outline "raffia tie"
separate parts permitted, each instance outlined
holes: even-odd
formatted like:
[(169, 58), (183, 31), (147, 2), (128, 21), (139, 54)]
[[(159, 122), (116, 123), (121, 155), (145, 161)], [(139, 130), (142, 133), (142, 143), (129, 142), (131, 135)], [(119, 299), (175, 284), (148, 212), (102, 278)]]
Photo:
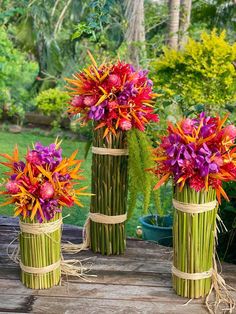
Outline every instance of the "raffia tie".
[(199, 280), (208, 278), (212, 277), (213, 269), (211, 269), (207, 271), (199, 273), (189, 273), (183, 272), (178, 269), (174, 266), (172, 266), (172, 274), (173, 274), (178, 277), (183, 279), (190, 280)]
[(112, 148), (96, 147), (92, 146), (92, 153), (95, 154), (104, 155), (121, 156), (125, 156), (129, 154), (128, 149), (118, 149)]
[(58, 260), (58, 261), (50, 265), (38, 268), (34, 267), (27, 266), (22, 264), (21, 260), (20, 262), (20, 267), (24, 272), (37, 275), (42, 275), (50, 272), (60, 267), (61, 263), (61, 260)]
[(92, 221), (97, 223), (108, 224), (117, 224), (125, 222), (127, 219), (127, 213), (120, 215), (111, 216), (102, 214), (100, 213), (94, 213), (90, 212), (86, 221), (84, 225), (83, 239), (83, 243), (79, 244), (74, 244), (70, 243), (62, 245), (64, 251), (68, 253), (77, 253), (83, 250), (85, 250), (89, 248), (91, 243), (90, 232), (90, 222)]
[[(211, 314), (215, 314), (219, 305), (219, 304), (223, 303), (227, 305), (227, 309), (229, 313), (233, 313), (236, 303), (229, 290), (236, 290), (226, 284), (222, 276), (219, 274), (217, 269), (216, 254), (217, 230), (215, 230), (215, 238), (213, 260), (213, 268), (207, 271), (199, 273), (189, 273), (183, 272), (179, 270), (174, 266), (172, 266), (172, 274), (173, 274), (180, 278), (188, 280), (199, 280), (209, 278), (211, 277), (212, 283), (209, 293), (206, 298), (206, 305), (208, 310)], [(172, 198), (173, 205), (176, 209), (185, 213), (192, 214), (197, 214), (206, 212), (214, 209), (218, 204), (216, 200), (204, 204), (186, 203), (180, 202)], [(210, 304), (210, 297), (213, 291), (215, 291), (215, 301)], [(221, 221), (218, 215), (217, 216), (218, 220)]]
[(62, 223), (62, 218), (52, 222), (46, 223), (26, 223), (20, 220), (19, 219), (19, 224), (21, 232), (38, 235), (41, 234), (46, 234), (51, 233), (57, 230), (61, 227)]
[(201, 213), (212, 210), (217, 206), (217, 202), (215, 199), (214, 201), (202, 204), (188, 203), (186, 203), (180, 202), (174, 199), (172, 199), (172, 201), (174, 208), (185, 213), (194, 214)]

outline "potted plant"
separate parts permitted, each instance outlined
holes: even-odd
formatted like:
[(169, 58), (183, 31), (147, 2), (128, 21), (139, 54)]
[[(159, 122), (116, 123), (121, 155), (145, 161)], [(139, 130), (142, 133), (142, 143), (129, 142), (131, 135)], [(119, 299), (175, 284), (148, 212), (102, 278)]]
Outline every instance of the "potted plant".
[[(137, 228), (137, 234), (142, 234), (142, 238), (145, 240), (155, 241), (159, 244), (166, 246), (172, 246), (172, 232), (173, 220), (172, 215), (171, 192), (172, 190), (170, 185), (162, 186), (162, 190), (158, 190), (153, 193), (153, 201), (149, 207), (149, 214), (141, 217), (139, 219), (141, 226)], [(139, 230), (143, 230), (140, 232)]]

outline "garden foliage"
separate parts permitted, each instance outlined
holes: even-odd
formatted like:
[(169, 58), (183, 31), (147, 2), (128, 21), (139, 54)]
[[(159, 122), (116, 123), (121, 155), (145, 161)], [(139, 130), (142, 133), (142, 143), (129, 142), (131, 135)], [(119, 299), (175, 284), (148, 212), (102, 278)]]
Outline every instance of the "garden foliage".
[(224, 109), (228, 105), (233, 104), (236, 100), (236, 74), (235, 67), (233, 63), (236, 59), (236, 44), (231, 45), (226, 40), (225, 31), (218, 35), (215, 29), (210, 34), (203, 32), (201, 36), (201, 41), (196, 41), (190, 38), (183, 51), (177, 51), (165, 48), (163, 56), (153, 62), (153, 79), (156, 85), (160, 88), (163, 93), (163, 101), (166, 105), (177, 102), (180, 106), (183, 113), (196, 108), (193, 108), (202, 104), (208, 112), (217, 112), (220, 108)]
[(61, 119), (65, 116), (66, 116), (66, 108), (67, 108), (70, 97), (67, 92), (61, 91), (58, 89), (49, 89), (39, 93), (37, 97), (35, 99), (36, 106), (39, 111), (40, 112), (46, 115), (51, 116), (55, 119), (56, 122), (60, 123)]
[(4, 112), (9, 116), (17, 115), (21, 120), (23, 118), (25, 111), (30, 105), (30, 90), (34, 77), (36, 77), (38, 67), (36, 63), (32, 61), (29, 61), (26, 55), (15, 48), (14, 49), (13, 43), (8, 37), (6, 29), (2, 26), (0, 29), (0, 91), (1, 89), (0, 98), (0, 112), (1, 116)]

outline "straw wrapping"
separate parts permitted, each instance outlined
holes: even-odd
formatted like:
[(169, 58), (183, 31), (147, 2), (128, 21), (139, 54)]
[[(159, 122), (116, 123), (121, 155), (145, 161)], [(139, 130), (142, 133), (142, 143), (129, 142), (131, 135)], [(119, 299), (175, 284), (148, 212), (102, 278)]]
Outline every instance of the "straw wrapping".
[(47, 223), (28, 223), (22, 222), (20, 219), (19, 224), (21, 232), (33, 234), (38, 235), (47, 233), (51, 233), (57, 230), (61, 227), (62, 223), (62, 218), (58, 219), (58, 220)]
[(172, 266), (172, 274), (180, 278), (188, 280), (199, 280), (212, 277), (213, 271), (213, 269), (212, 268), (207, 271), (199, 273), (191, 273), (183, 272), (178, 269), (174, 266)]
[(104, 155), (121, 156), (127, 156), (128, 154), (128, 149), (118, 149), (112, 148), (98, 147), (92, 146), (92, 152), (93, 154)]
[(38, 268), (34, 267), (27, 266), (22, 264), (21, 260), (20, 262), (20, 266), (21, 270), (27, 273), (38, 275), (42, 275), (50, 272), (60, 267), (61, 263), (61, 259), (58, 260), (58, 261), (50, 265)]
[(206, 212), (212, 210), (217, 206), (217, 202), (216, 200), (209, 202), (201, 204), (190, 203), (186, 203), (175, 200), (177, 199), (172, 199), (172, 201), (174, 208), (185, 213), (194, 214)]
[(121, 223), (127, 220), (127, 213), (126, 213), (122, 215), (116, 215), (112, 216), (106, 215), (99, 213), (94, 213), (90, 212), (88, 218), (89, 219), (93, 221), (93, 222), (107, 224), (116, 224)]

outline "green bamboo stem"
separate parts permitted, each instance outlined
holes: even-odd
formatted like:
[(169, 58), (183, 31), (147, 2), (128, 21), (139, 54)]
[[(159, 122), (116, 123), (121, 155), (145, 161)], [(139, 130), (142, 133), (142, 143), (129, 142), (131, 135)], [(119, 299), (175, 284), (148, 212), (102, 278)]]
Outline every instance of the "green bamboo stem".
[[(91, 206), (90, 211), (111, 216), (125, 214), (127, 209), (128, 177), (128, 156), (117, 156), (93, 154), (92, 161), (92, 180), (91, 184), (92, 188), (92, 192), (94, 195), (91, 199)], [(125, 223), (115, 224), (102, 224), (91, 222), (91, 229), (90, 233), (91, 241), (91, 248), (94, 252), (98, 252), (104, 255), (119, 254), (124, 254), (126, 246)], [(103, 138), (104, 128), (94, 131), (93, 146), (98, 147), (116, 148), (118, 149), (127, 148), (126, 133), (124, 132), (117, 132), (117, 135), (109, 134), (107, 138)]]
[[(217, 207), (213, 210), (196, 214), (189, 214), (176, 210), (174, 214), (173, 237), (173, 247), (174, 251), (173, 258), (173, 263), (176, 268), (184, 272), (191, 273), (200, 273), (208, 270), (213, 267), (214, 242), (215, 240), (214, 235), (216, 224)], [(184, 297), (193, 298), (197, 298), (206, 296), (209, 293), (211, 285), (211, 278), (196, 280), (186, 280), (173, 275), (173, 286), (177, 294)], [(197, 192), (186, 185), (180, 193), (179, 186), (174, 186), (174, 198), (180, 202), (200, 204), (210, 202), (216, 199), (216, 195), (214, 190), (205, 191)]]
[[(19, 237), (20, 248), (21, 262), (26, 266), (38, 268), (47, 266), (52, 264), (58, 261), (61, 257), (61, 227), (59, 229), (49, 234), (44, 234), (36, 235), (22, 232)], [(21, 270), (21, 280), (24, 285), (29, 288), (34, 289), (47, 289), (60, 284), (61, 274), (61, 269), (59, 266), (58, 268), (48, 273), (39, 275), (27, 273)], [(61, 213), (57, 213), (53, 219), (47, 222), (57, 221), (61, 217)], [(36, 220), (32, 221), (28, 218), (21, 221), (33, 224), (37, 222)]]

